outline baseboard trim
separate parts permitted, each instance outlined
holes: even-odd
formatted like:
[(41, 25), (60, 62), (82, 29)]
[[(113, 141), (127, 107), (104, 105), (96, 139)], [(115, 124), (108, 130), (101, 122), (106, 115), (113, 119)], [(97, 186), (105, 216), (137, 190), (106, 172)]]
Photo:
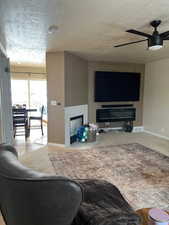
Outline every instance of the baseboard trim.
[(169, 137), (161, 135), (157, 133), (152, 132), (148, 130), (144, 130), (144, 132), (152, 135), (157, 137), (162, 138), (166, 140), (169, 140)]
[(52, 146), (61, 147), (66, 147), (66, 145), (64, 144), (51, 143), (50, 142), (46, 145)]
[[(134, 133), (139, 132), (144, 132), (160, 138), (162, 138), (166, 140), (169, 140), (169, 137), (161, 135), (157, 133), (155, 133), (145, 129), (144, 128), (143, 126), (135, 126), (133, 129), (133, 131)], [(49, 141), (48, 145), (51, 146), (62, 147), (66, 147), (66, 145), (64, 144), (50, 143)], [(120, 127), (114, 127), (112, 128), (100, 128), (98, 129), (102, 129), (106, 131), (115, 130), (119, 130), (122, 128)]]

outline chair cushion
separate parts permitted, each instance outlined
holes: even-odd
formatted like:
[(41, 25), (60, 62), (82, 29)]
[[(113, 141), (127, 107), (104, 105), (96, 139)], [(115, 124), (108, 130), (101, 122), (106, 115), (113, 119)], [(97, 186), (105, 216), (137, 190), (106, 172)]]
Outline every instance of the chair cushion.
[(140, 225), (140, 218), (134, 211), (121, 194), (119, 190), (112, 184), (105, 181), (93, 180), (85, 180), (87, 181), (77, 180), (82, 186), (84, 190), (84, 199), (81, 205), (77, 215), (73, 221), (72, 225)]
[(14, 119), (13, 121), (15, 124), (24, 123), (27, 121), (23, 118), (18, 118), (20, 119)]

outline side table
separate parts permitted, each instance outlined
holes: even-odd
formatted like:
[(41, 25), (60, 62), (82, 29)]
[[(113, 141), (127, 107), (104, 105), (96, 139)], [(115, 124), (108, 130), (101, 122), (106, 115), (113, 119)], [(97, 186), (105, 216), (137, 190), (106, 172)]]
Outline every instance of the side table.
[[(141, 225), (148, 225), (149, 221), (148, 216), (148, 211), (152, 208), (143, 208), (136, 211), (136, 213), (141, 217), (142, 221)], [(166, 212), (169, 214), (169, 211)]]

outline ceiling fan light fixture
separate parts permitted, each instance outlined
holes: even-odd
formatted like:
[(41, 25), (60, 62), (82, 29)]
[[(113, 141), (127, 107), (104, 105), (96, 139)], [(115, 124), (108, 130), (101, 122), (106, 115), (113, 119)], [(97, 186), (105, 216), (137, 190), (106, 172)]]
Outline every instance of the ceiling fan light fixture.
[(167, 40), (169, 40), (169, 30), (162, 33), (159, 33), (158, 29), (157, 29), (161, 22), (161, 20), (155, 20), (150, 23), (150, 24), (153, 28), (153, 33), (151, 34), (143, 32), (133, 29), (126, 30), (126, 32), (137, 35), (142, 36), (147, 38), (143, 40), (130, 42), (114, 46), (115, 47), (121, 47), (137, 43), (145, 41), (147, 41), (148, 45), (148, 50), (150, 50), (155, 51), (160, 49), (163, 48), (163, 42)]
[(154, 51), (161, 49), (163, 46), (163, 39), (160, 37), (159, 32), (158, 34), (156, 30), (155, 32), (157, 33), (153, 34), (155, 35), (153, 36), (149, 39), (148, 40), (148, 49)]
[(149, 45), (148, 50), (152, 50), (153, 51), (158, 50), (164, 47), (162, 46), (164, 45), (153, 45), (155, 46), (150, 46)]

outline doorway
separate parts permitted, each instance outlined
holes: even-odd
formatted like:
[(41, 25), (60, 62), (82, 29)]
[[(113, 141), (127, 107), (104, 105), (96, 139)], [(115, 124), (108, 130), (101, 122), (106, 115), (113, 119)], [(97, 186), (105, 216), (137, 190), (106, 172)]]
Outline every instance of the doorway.
[[(17, 72), (11, 71), (11, 84), (12, 100), (12, 104), (13, 108), (20, 108), (24, 107), (27, 111), (28, 121), (30, 128), (30, 136), (26, 139), (25, 136), (21, 134), (16, 135), (15, 139), (15, 143), (16, 145), (27, 144), (31, 143), (32, 144), (38, 144), (43, 145), (47, 144), (47, 122), (48, 124), (47, 117), (47, 84), (46, 73), (24, 72), (25, 71), (19, 72)], [(42, 132), (40, 124), (41, 120), (30, 120), (32, 117), (35, 118), (39, 117), (42, 116), (43, 131), (44, 135), (42, 135)], [(43, 107), (43, 111), (42, 113), (42, 109)]]

